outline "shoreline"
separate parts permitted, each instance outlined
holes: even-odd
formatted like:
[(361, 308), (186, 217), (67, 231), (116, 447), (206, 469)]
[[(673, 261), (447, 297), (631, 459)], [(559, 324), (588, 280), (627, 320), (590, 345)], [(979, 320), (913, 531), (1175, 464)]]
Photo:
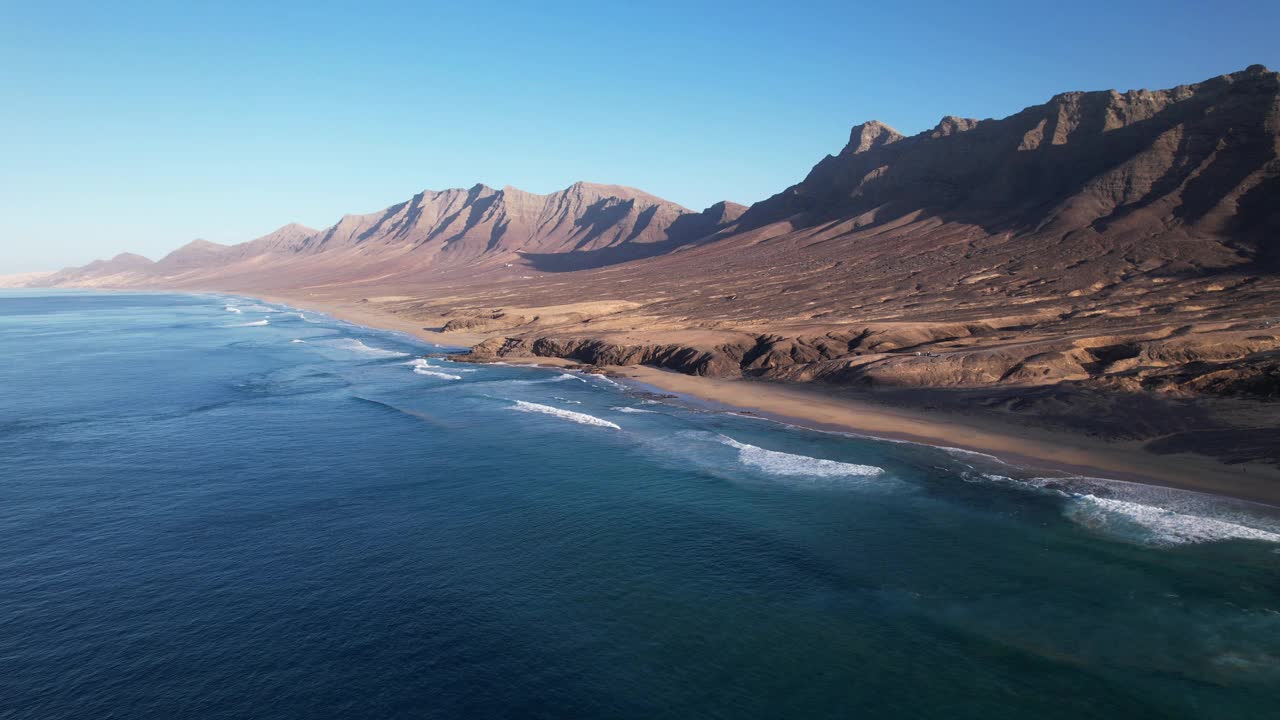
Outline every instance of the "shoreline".
[(328, 300), (315, 298), (299, 299), (281, 295), (253, 294), (240, 295), (234, 291), (227, 294), (259, 299), (268, 302), (286, 305), (302, 310), (325, 314), (342, 321), (377, 329), (404, 333), (438, 346), (453, 348), (469, 348), (490, 336), (485, 334), (458, 332), (442, 333), (424, 328), (421, 322), (412, 320), (389, 313), (373, 310), (363, 303)]
[[(907, 442), (979, 453), (1020, 468), (1118, 480), (1216, 495), (1280, 508), (1280, 468), (1261, 463), (1228, 464), (1205, 455), (1186, 453), (1163, 455), (1144, 450), (1137, 442), (1112, 442), (1078, 433), (1059, 431), (936, 410), (892, 407), (866, 399), (837, 396), (823, 389), (761, 381), (699, 377), (648, 366), (608, 366), (609, 376), (643, 387), (802, 428)], [(374, 310), (360, 303), (254, 293), (241, 295), (329, 315), (337, 319), (372, 328), (405, 333), (431, 344), (451, 348), (467, 348), (493, 335), (461, 332), (441, 333), (423, 327), (421, 322)], [(550, 368), (582, 365), (575, 361), (549, 357), (521, 357), (518, 361)]]
[(767, 382), (696, 377), (651, 367), (624, 366), (607, 368), (619, 379), (719, 407), (798, 427), (979, 453), (1020, 468), (1123, 481), (1222, 496), (1280, 508), (1280, 470), (1264, 464), (1228, 465), (1207, 456), (1190, 453), (1159, 455), (1141, 449), (1136, 443), (1109, 442), (1081, 435), (1056, 432), (934, 411), (893, 408), (872, 401), (847, 398), (834, 399), (816, 389)]

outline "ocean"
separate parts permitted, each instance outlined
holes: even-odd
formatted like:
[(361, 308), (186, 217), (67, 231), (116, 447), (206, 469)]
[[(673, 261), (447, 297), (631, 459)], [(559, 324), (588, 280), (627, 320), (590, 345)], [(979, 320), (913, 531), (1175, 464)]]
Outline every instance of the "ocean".
[(1037, 474), (973, 453), (801, 429), (654, 395), (595, 376), (532, 367), (464, 364), (425, 355), (448, 350), (402, 335), (347, 324), (322, 315), (234, 296), (24, 290), (0, 294), (0, 718), (1071, 718), (1263, 718), (1280, 709), (1280, 514), (1265, 506), (1121, 482)]

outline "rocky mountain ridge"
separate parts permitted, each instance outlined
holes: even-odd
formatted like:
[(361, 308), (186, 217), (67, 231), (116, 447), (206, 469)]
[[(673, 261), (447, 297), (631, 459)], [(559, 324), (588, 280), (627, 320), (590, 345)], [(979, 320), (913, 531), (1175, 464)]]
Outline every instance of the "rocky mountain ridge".
[(467, 189), (421, 192), (404, 202), (374, 213), (344, 216), (334, 225), (319, 231), (293, 223), (249, 242), (229, 246), (196, 239), (154, 263), (133, 255), (62, 271), (47, 281), (56, 285), (212, 287), (221, 283), (288, 282), (287, 275), (359, 282), (371, 275), (386, 277), (387, 271), (407, 277), (462, 268), (488, 268), (520, 261), (542, 269), (577, 269), (641, 258), (683, 247), (733, 224), (746, 207), (721, 201), (700, 214), (634, 188), (580, 182), (555, 193), (540, 195), (509, 187), (498, 190), (480, 184)]

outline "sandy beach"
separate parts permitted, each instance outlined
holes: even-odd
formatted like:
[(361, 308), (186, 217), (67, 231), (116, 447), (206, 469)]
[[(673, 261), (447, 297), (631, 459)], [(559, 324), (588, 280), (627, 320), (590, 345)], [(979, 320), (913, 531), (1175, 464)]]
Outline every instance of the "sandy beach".
[[(700, 377), (647, 366), (615, 366), (603, 368), (616, 378), (642, 389), (679, 396), (683, 400), (757, 415), (798, 426), (962, 449), (991, 455), (1017, 466), (1086, 476), (1118, 479), (1227, 496), (1280, 507), (1280, 467), (1258, 462), (1229, 464), (1200, 453), (1157, 454), (1144, 449), (1140, 442), (1107, 440), (1099, 437), (949, 411), (890, 406), (871, 395), (852, 397), (850, 393), (812, 385)], [(485, 340), (489, 334), (458, 332), (440, 333), (423, 321), (381, 311), (367, 303), (254, 294), (261, 299), (327, 314), (348, 322), (405, 333), (444, 347), (465, 348)], [(537, 357), (519, 361), (554, 367), (576, 366), (580, 363), (559, 358)]]

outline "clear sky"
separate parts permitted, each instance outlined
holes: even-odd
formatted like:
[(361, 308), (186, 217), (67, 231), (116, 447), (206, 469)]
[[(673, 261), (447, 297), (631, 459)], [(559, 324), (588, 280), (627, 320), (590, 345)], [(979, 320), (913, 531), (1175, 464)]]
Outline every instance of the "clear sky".
[(414, 2), (137, 3), (0, 0), (0, 272), (52, 269), (129, 249), (155, 258), (196, 237), (227, 243), (249, 240), (291, 221), (322, 227), (350, 212), (372, 212), (423, 190), (486, 184), (548, 193), (580, 180), (635, 186), (698, 210), (722, 198), (751, 204), (799, 180), (817, 160), (843, 146), (852, 124), (877, 118), (908, 134), (932, 127), (941, 116), (1002, 117), (1067, 89), (1160, 88), (1200, 80), (1257, 63), (1280, 67), (1280, 2), (939, 2), (696, 3)]

